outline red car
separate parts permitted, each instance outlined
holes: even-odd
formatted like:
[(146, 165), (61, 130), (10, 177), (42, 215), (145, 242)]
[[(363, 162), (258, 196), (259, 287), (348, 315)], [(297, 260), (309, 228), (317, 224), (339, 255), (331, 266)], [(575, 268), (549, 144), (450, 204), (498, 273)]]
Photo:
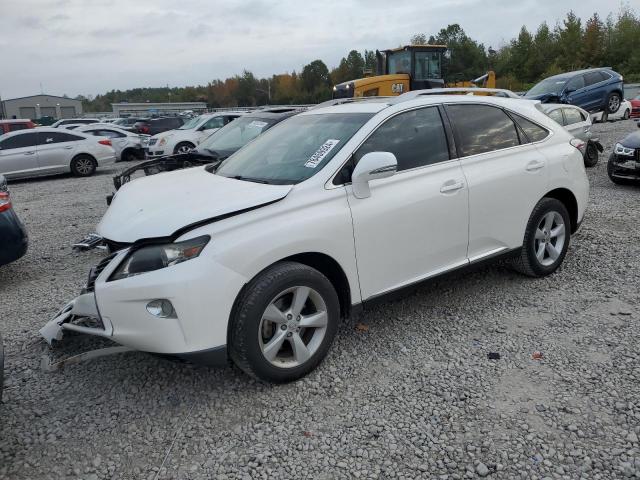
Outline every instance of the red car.
[(640, 94), (632, 99), (629, 100), (631, 104), (632, 108), (630, 115), (631, 118), (640, 118)]
[(0, 120), (0, 135), (14, 131), (35, 128), (36, 125), (29, 119), (9, 119), (7, 120)]

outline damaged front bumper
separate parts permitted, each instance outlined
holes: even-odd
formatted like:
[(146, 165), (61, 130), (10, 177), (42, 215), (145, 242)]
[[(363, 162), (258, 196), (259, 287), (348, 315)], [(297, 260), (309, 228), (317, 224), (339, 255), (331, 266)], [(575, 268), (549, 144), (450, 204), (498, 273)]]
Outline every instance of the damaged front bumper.
[(95, 299), (95, 295), (92, 291), (79, 296), (64, 306), (39, 332), (50, 345), (55, 341), (61, 341), (65, 330), (81, 333), (106, 337), (111, 337), (113, 330), (112, 324), (107, 320), (101, 318)]

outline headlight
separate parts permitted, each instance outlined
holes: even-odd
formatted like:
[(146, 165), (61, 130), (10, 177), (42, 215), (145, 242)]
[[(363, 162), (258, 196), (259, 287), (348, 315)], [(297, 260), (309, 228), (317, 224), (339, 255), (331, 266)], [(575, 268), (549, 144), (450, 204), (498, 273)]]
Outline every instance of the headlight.
[(110, 280), (118, 280), (175, 265), (182, 262), (197, 258), (210, 239), (208, 235), (197, 237), (197, 238), (177, 243), (164, 244), (160, 245), (153, 245), (135, 250), (128, 255), (115, 272), (111, 276)]
[(617, 155), (629, 156), (633, 156), (634, 154), (634, 149), (632, 148), (625, 147), (619, 143), (616, 143), (614, 151)]

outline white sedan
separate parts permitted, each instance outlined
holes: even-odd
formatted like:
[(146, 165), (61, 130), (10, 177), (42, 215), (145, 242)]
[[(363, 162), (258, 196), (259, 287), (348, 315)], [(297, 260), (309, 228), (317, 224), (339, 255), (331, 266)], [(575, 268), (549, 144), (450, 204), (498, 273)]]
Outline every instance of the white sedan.
[(315, 108), (281, 122), (226, 159), (218, 168), (198, 167), (132, 180), (119, 190), (97, 229), (112, 253), (92, 269), (84, 293), (68, 304), (40, 330), (47, 341), (62, 340), (65, 330), (106, 337), (128, 347), (200, 361), (226, 363), (228, 357), (247, 373), (267, 382), (290, 382), (312, 371), (328, 353), (342, 317), (421, 282), (486, 261), (509, 258), (517, 270), (534, 278), (552, 274), (564, 260), (572, 234), (578, 229), (586, 210), (589, 185), (577, 139), (536, 108), (534, 102), (498, 97), (426, 95), (417, 90), (391, 99), (338, 100), (336, 105)]
[(93, 175), (97, 168), (115, 163), (116, 156), (111, 140), (107, 138), (90, 136), (84, 133), (64, 130), (59, 128), (40, 127), (38, 128), (13, 132), (0, 136), (0, 173), (10, 179), (70, 172), (77, 176), (83, 177)]
[(152, 158), (181, 153), (186, 153), (193, 149), (203, 140), (217, 130), (243, 114), (243, 112), (218, 112), (220, 113), (204, 114), (187, 121), (184, 125), (176, 129), (154, 135), (149, 140), (147, 148), (147, 157)]
[[(625, 120), (629, 119), (632, 109), (631, 103), (627, 100), (623, 100), (620, 105), (620, 107), (616, 113), (609, 113), (607, 121), (620, 120)], [(591, 113), (591, 118), (594, 123), (602, 121), (603, 112)]]
[(117, 161), (131, 161), (140, 159), (144, 159), (145, 155), (142, 143), (143, 137), (139, 134), (124, 130), (109, 124), (100, 123), (88, 125), (78, 127), (75, 131), (101, 137), (105, 137), (110, 139), (116, 152)]

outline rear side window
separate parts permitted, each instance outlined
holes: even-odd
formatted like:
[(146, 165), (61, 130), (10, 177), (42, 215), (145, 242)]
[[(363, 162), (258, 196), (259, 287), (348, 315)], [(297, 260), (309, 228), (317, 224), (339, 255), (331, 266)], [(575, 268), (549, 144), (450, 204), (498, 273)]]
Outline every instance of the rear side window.
[(26, 133), (13, 136), (4, 140), (0, 143), (0, 147), (4, 150), (22, 148), (35, 146), (37, 141), (37, 133)]
[(575, 109), (570, 108), (566, 108), (562, 110), (564, 110), (564, 114), (566, 123), (566, 125), (570, 125), (584, 121), (584, 119), (579, 111)]
[(600, 82), (604, 80), (600, 72), (589, 72), (584, 75), (585, 79), (585, 86), (587, 86), (595, 84)]
[(113, 130), (102, 130), (99, 129), (95, 130), (85, 131), (85, 133), (90, 133), (96, 136), (101, 136), (109, 138), (120, 138), (125, 136), (125, 135), (119, 132), (117, 132)]
[(561, 125), (565, 125), (564, 120), (561, 109), (557, 109), (548, 113), (548, 116), (555, 121)]
[(549, 132), (544, 128), (527, 119), (526, 118), (512, 112), (511, 115), (522, 130), (525, 134), (528, 142), (523, 141), (526, 139), (521, 139), (523, 143), (533, 142), (537, 142), (542, 140), (548, 136)]
[(461, 156), (469, 156), (517, 146), (520, 144), (518, 133), (515, 124), (504, 111), (496, 107), (485, 105), (473, 105), (469, 104), (455, 105), (446, 105), (448, 114), (454, 125), (457, 135), (457, 141)]
[(445, 161), (449, 159), (448, 143), (440, 115), (437, 107), (429, 107), (399, 114), (385, 122), (367, 139), (354, 155), (354, 159), (356, 163), (367, 153), (378, 151), (390, 152), (395, 155), (398, 163), (397, 171), (401, 171)]
[(83, 137), (79, 137), (75, 135), (67, 133), (49, 132), (39, 132), (38, 137), (38, 145), (45, 145), (59, 143), (74, 141), (83, 140)]

